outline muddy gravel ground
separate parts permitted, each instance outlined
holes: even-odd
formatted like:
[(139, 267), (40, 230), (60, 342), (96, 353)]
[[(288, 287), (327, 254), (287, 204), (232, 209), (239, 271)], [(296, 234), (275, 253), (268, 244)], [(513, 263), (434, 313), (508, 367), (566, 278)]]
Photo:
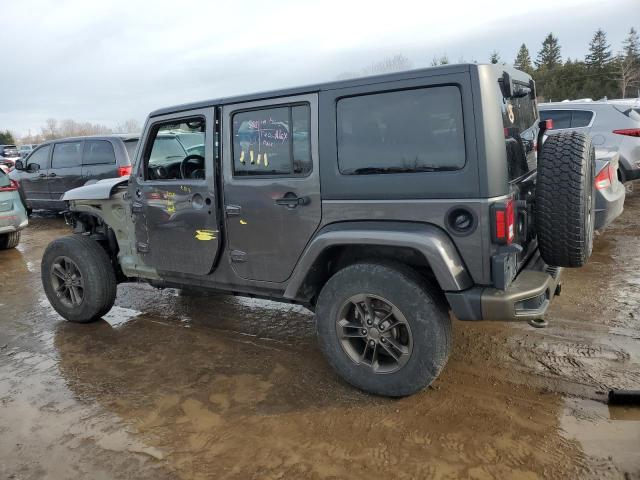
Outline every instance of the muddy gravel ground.
[(48, 241), (69, 231), (58, 216), (34, 216), (17, 249), (0, 253), (0, 478), (27, 479), (134, 479), (211, 478), (221, 479), (476, 478), (613, 478), (640, 479), (640, 409), (608, 407), (604, 402), (609, 388), (640, 388), (640, 184), (634, 193), (629, 193), (623, 216), (597, 238), (591, 263), (583, 269), (565, 272), (563, 291), (550, 310), (548, 329), (535, 329), (523, 323), (454, 322), (455, 345), (447, 367), (431, 388), (409, 398), (391, 400), (363, 394), (343, 383), (326, 364), (315, 342), (313, 316), (303, 308), (257, 300), (156, 289), (142, 284), (120, 284), (116, 306), (104, 321), (81, 326), (63, 321), (49, 306), (40, 284), (40, 258)]

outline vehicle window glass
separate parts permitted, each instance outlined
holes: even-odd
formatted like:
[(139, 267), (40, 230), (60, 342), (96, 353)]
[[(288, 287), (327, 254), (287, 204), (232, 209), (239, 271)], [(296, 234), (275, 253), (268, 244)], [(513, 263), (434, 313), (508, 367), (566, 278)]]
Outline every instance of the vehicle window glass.
[(270, 175), (307, 175), (312, 169), (310, 146), (310, 107), (306, 105), (291, 106), (261, 109), (237, 113), (233, 115), (233, 157), (234, 175), (239, 176)]
[(135, 154), (136, 150), (139, 140), (137, 139), (131, 139), (129, 140), (123, 141), (129, 158), (131, 162), (133, 162), (135, 158)]
[(63, 143), (58, 143), (54, 145), (52, 160), (52, 168), (66, 168), (80, 166), (81, 164), (81, 150), (82, 142), (67, 142)]
[(34, 164), (38, 164), (41, 169), (46, 169), (49, 167), (48, 163), (49, 159), (50, 145), (47, 145), (36, 150), (28, 157), (26, 161), (27, 165)]
[(83, 160), (83, 165), (108, 164), (116, 164), (115, 153), (112, 144), (108, 141), (100, 140), (86, 140), (84, 145)]
[(553, 120), (553, 129), (562, 129), (571, 127), (571, 123), (572, 111), (568, 110), (540, 110), (540, 116), (543, 121), (549, 119)]
[(574, 110), (572, 115), (571, 126), (572, 128), (576, 128), (585, 127), (589, 125), (593, 116), (593, 112), (589, 111), (578, 110)]
[[(204, 153), (206, 123), (204, 118), (196, 117), (183, 120), (159, 124), (152, 129), (151, 142), (147, 147), (145, 154), (145, 178), (155, 180), (206, 179), (206, 169)], [(189, 149), (183, 142), (186, 137), (192, 144), (203, 146), (200, 150)], [(131, 158), (134, 153), (130, 153)]]
[(459, 89), (453, 86), (442, 86), (345, 98), (338, 101), (337, 113), (338, 163), (341, 174), (366, 174), (419, 172), (441, 170), (457, 170), (465, 165), (465, 153), (461, 97)]
[(10, 185), (10, 180), (9, 178), (1, 168), (0, 171), (0, 187), (6, 187)]

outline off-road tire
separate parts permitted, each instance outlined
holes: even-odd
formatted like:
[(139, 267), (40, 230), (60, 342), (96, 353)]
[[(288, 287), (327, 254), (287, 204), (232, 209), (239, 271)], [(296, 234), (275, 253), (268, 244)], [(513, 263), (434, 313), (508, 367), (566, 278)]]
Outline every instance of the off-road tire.
[[(44, 253), (41, 265), (41, 279), (46, 294), (53, 308), (68, 321), (80, 323), (88, 323), (99, 319), (109, 311), (115, 302), (117, 287), (116, 276), (111, 262), (107, 254), (97, 241), (81, 235), (70, 235), (55, 240), (48, 245)], [(79, 306), (69, 307), (62, 302), (56, 293), (51, 278), (51, 268), (55, 260), (62, 256), (67, 257), (76, 264), (84, 280), (83, 299)]]
[[(333, 275), (324, 286), (319, 296), (316, 307), (317, 334), (321, 348), (329, 362), (342, 378), (352, 385), (367, 392), (384, 396), (399, 397), (415, 393), (429, 385), (437, 378), (447, 361), (451, 346), (451, 321), (446, 308), (437, 296), (436, 286), (428, 282), (414, 270), (400, 263), (384, 263), (364, 262), (347, 266)], [(409, 360), (398, 370), (391, 373), (376, 373), (368, 366), (356, 363), (350, 358), (342, 347), (336, 325), (336, 317), (340, 315), (341, 306), (351, 297), (360, 294), (376, 295), (389, 300), (402, 312), (411, 328), (413, 345)]]
[(13, 232), (0, 235), (0, 250), (15, 248), (19, 244), (20, 238), (20, 231), (15, 231), (17, 232)]
[(568, 267), (581, 267), (586, 263), (592, 252), (595, 208), (594, 175), (595, 157), (591, 139), (586, 135), (575, 132), (565, 132), (550, 135), (545, 142), (538, 159), (535, 207), (535, 223), (540, 253), (545, 262), (553, 266)]

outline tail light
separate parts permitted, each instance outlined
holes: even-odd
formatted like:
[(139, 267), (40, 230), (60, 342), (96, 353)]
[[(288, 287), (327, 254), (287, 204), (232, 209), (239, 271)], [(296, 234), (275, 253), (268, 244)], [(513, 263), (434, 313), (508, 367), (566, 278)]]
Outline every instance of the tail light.
[(640, 137), (640, 128), (632, 128), (630, 129), (618, 129), (613, 131), (613, 133), (621, 135), (623, 135), (635, 137)]
[(493, 222), (494, 226), (493, 231), (493, 240), (497, 243), (509, 245), (513, 242), (515, 235), (515, 222), (514, 205), (513, 200), (509, 199), (506, 203), (494, 204), (492, 208), (493, 212)]
[(10, 184), (7, 186), (0, 187), (0, 191), (14, 191), (18, 190), (19, 184), (14, 180), (10, 180)]
[(118, 167), (118, 175), (119, 177), (126, 176), (131, 174), (132, 169), (131, 165), (127, 166), (124, 166)]
[(545, 130), (551, 130), (554, 128), (553, 125), (553, 119), (546, 119), (545, 121), (544, 119), (545, 126)]
[(607, 167), (602, 169), (595, 178), (595, 188), (598, 190), (609, 188), (617, 176), (617, 172), (615, 167), (613, 164), (609, 163)]

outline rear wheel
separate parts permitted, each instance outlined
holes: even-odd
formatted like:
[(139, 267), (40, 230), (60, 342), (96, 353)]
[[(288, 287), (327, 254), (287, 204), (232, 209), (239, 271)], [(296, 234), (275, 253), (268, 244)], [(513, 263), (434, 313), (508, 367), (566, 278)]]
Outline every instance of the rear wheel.
[(99, 319), (111, 309), (116, 298), (117, 284), (114, 269), (108, 256), (104, 250), (95, 240), (79, 235), (72, 235), (57, 239), (50, 243), (45, 251), (41, 266), (41, 277), (45, 292), (52, 306), (61, 316), (70, 321), (84, 323)]
[(344, 379), (356, 387), (371, 393), (388, 396), (404, 396), (417, 392), (433, 382), (447, 362), (451, 340), (451, 323), (447, 311), (434, 295), (433, 287), (411, 269), (401, 264), (360, 263), (346, 267), (331, 277), (322, 290), (316, 308), (317, 328), (320, 345), (331, 364)]
[(0, 235), (0, 249), (8, 249), (15, 248), (19, 244), (20, 238), (20, 233), (19, 231), (13, 232), (5, 234)]
[(595, 214), (594, 172), (595, 166), (595, 157), (591, 139), (586, 135), (575, 132), (565, 132), (550, 135), (545, 142), (538, 159), (535, 213), (538, 242), (542, 258), (550, 265), (565, 267), (581, 267), (586, 263), (592, 252)]

